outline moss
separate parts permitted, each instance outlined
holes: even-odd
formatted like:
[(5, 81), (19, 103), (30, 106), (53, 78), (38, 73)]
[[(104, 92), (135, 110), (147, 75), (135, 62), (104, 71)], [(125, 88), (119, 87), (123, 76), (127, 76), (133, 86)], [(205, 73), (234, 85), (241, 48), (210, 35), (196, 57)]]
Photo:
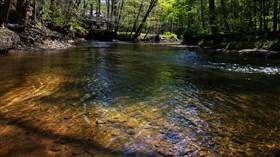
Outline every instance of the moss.
[(0, 28), (0, 37), (1, 35), (4, 36), (9, 36), (14, 35), (14, 32), (6, 28)]
[(20, 37), (14, 32), (8, 29), (4, 28), (0, 28), (0, 49), (1, 51), (4, 50), (10, 49), (17, 45), (20, 41)]

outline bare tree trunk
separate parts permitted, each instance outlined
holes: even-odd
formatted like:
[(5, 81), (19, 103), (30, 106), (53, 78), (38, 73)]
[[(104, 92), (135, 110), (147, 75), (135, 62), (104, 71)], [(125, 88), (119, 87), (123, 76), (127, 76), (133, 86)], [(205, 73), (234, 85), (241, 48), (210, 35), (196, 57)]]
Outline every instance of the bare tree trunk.
[(96, 23), (97, 29), (100, 29), (100, 25), (101, 19), (100, 21), (101, 9), (101, 0), (98, 0), (98, 2), (96, 11), (97, 25)]
[(90, 6), (90, 16), (93, 16), (93, 3), (91, 3)]
[(138, 27), (135, 33), (132, 38), (132, 40), (136, 41), (135, 40), (140, 36), (141, 31), (145, 24), (148, 17), (150, 13), (156, 5), (156, 2), (157, 4), (158, 0), (151, 0), (149, 6), (149, 7), (142, 20), (142, 21)]
[(4, 6), (5, 2), (4, 4), (4, 0), (0, 0), (0, 26), (3, 27), (2, 17), (5, 16), (3, 14)]
[(108, 19), (107, 24), (107, 30), (109, 30), (110, 24), (110, 19), (109, 21), (110, 15), (110, 0), (106, 0), (107, 10), (107, 21)]
[(10, 8), (12, 0), (4, 0), (3, 7), (0, 11), (1, 12), (0, 21), (0, 26), (4, 26), (4, 24), (7, 20), (9, 15)]
[(110, 7), (111, 11), (110, 18), (109, 17), (110, 21), (109, 32), (112, 31), (113, 23), (114, 20), (113, 20), (115, 9), (114, 11), (115, 7), (114, 8), (115, 4), (115, 0), (111, 0), (111, 9)]
[(134, 22), (133, 27), (129, 36), (129, 38), (131, 38), (134, 31), (135, 33), (136, 31), (137, 23), (141, 12), (143, 7), (143, 3), (142, 2), (139, 8), (138, 13)]
[(121, 0), (121, 2), (119, 8), (118, 15), (118, 19), (116, 20), (115, 31), (116, 33), (118, 31), (119, 27), (119, 23), (121, 19), (122, 15), (122, 13), (124, 5), (124, 0)]

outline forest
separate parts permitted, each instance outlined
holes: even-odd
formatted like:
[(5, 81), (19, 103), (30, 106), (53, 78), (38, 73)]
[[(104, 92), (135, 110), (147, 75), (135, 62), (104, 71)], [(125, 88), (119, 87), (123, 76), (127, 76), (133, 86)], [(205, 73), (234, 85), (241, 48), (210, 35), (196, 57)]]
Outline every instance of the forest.
[[(264, 48), (268, 49), (279, 50), (279, 0), (174, 0), (45, 0), (0, 0), (0, 25), (4, 26), (17, 32), (23, 32), (30, 28), (34, 28), (42, 31), (48, 29), (62, 34), (68, 38), (85, 37), (89, 39), (108, 40), (117, 39), (121, 40), (134, 41), (141, 39), (159, 41), (160, 37), (165, 35), (170, 38), (184, 38), (183, 43), (205, 46), (222, 47), (232, 49), (245, 47), (246, 48)], [(32, 40), (28, 37), (21, 35), (21, 39), (26, 40)], [(34, 36), (34, 33), (29, 32), (30, 36)], [(37, 38), (43, 38), (46, 36), (41, 36)]]

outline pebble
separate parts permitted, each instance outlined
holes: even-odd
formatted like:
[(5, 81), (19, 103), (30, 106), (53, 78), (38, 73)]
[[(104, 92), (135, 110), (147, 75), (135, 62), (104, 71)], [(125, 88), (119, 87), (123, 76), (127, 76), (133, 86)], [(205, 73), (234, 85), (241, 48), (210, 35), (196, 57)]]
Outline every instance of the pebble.
[(93, 91), (91, 94), (92, 96), (96, 96), (97, 94), (97, 93)]
[(99, 124), (103, 124), (107, 123), (99, 120), (95, 120), (97, 121), (95, 122), (97, 125)]
[(57, 152), (61, 150), (61, 149), (58, 145), (54, 145), (56, 146), (53, 146), (50, 150), (54, 152)]
[(88, 99), (92, 97), (91, 96), (90, 94), (86, 94), (82, 97), (84, 97), (84, 99)]
[(64, 117), (64, 120), (68, 120), (72, 118), (71, 116), (68, 116)]
[(134, 135), (136, 133), (133, 131), (128, 131), (127, 134), (130, 135)]

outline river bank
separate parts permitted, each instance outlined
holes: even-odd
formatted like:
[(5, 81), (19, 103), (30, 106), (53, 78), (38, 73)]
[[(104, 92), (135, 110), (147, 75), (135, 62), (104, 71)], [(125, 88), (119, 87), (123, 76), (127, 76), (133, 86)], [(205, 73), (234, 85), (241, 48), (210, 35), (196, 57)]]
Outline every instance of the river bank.
[(77, 42), (85, 41), (85, 39), (83, 38), (76, 38), (70, 37), (67, 35), (56, 32), (46, 28), (39, 29), (37, 28), (26, 28), (25, 30), (21, 31), (13, 31), (9, 29), (5, 28), (0, 28), (0, 52), (3, 53), (25, 52), (32, 51), (39, 51), (54, 50), (65, 49), (73, 47)]
[(188, 48), (190, 50), (198, 50), (201, 52), (213, 53), (226, 54), (230, 54), (242, 56), (247, 57), (261, 58), (272, 59), (280, 59), (280, 52), (278, 51), (273, 51), (271, 50), (254, 48), (250, 49), (240, 49), (232, 50), (224, 48), (203, 47), (197, 45), (188, 45), (184, 47)]
[(209, 50), (218, 52), (223, 53), (235, 54), (243, 56), (260, 57), (265, 58), (276, 59), (280, 59), (280, 42), (279, 38), (280, 32), (253, 32), (251, 33), (242, 33), (244, 34), (236, 33), (226, 34), (204, 35), (194, 35), (186, 33), (184, 34), (183, 43), (189, 45), (193, 45), (198, 48), (204, 50)]

